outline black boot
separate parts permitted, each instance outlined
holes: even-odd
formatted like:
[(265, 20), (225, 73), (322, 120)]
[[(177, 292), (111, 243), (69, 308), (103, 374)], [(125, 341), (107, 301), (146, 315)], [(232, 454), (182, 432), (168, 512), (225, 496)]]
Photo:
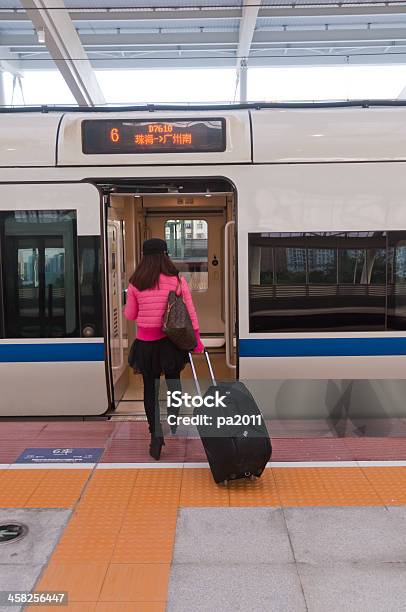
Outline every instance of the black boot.
[(163, 436), (151, 436), (151, 441), (149, 451), (150, 455), (156, 460), (159, 460), (160, 458), (162, 446), (166, 444), (165, 443)]

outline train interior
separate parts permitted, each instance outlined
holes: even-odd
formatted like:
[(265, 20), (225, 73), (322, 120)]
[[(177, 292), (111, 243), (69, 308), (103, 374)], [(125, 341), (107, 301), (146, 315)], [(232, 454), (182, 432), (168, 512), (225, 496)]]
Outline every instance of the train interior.
[[(112, 418), (129, 419), (143, 416), (143, 379), (128, 366), (128, 353), (136, 333), (136, 324), (125, 319), (123, 311), (129, 279), (142, 255), (142, 244), (145, 239), (156, 237), (167, 241), (170, 256), (180, 272), (188, 281), (198, 315), (202, 340), (210, 355), (216, 377), (223, 379), (235, 378), (236, 372), (236, 351), (235, 324), (236, 320), (235, 225), (235, 196), (232, 186), (226, 180), (192, 180), (188, 179), (111, 185), (105, 199), (107, 207), (107, 237), (108, 253), (107, 262), (109, 327), (110, 331), (110, 362), (112, 393)], [(209, 373), (203, 355), (196, 355), (194, 361), (199, 379), (203, 387), (209, 384)], [(191, 368), (187, 366), (182, 372), (183, 388), (193, 392), (194, 386)], [(164, 398), (165, 386), (162, 382), (160, 399)]]

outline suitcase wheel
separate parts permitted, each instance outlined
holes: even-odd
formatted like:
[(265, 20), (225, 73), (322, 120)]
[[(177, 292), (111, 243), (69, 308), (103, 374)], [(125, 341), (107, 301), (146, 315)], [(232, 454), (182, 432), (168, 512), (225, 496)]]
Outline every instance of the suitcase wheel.
[(222, 481), (219, 483), (223, 486), (227, 486), (228, 484), (228, 480), (226, 479)]

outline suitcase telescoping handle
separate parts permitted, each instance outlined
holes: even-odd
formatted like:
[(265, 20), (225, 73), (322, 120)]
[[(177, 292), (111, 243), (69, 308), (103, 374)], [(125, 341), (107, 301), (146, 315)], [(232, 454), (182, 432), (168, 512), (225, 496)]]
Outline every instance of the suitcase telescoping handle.
[[(192, 354), (193, 353), (189, 352), (189, 358), (191, 366), (193, 376), (197, 392), (201, 397), (201, 388), (198, 380), (194, 363)], [(217, 384), (209, 355), (206, 349), (204, 349), (204, 353), (210, 374), (213, 385), (216, 386)]]

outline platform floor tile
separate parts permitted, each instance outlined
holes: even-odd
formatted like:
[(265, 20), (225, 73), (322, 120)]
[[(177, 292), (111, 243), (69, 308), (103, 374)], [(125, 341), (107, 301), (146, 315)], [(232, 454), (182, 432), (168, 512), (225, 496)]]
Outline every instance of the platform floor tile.
[(134, 564), (112, 564), (109, 566), (100, 597), (100, 600), (106, 602), (165, 602), (167, 598), (167, 592), (170, 568), (170, 564), (161, 564), (151, 563), (145, 564), (138, 563)]
[(297, 564), (309, 612), (354, 612), (367, 611), (380, 612), (399, 612), (405, 609), (406, 593), (406, 565), (401, 563), (392, 564), (388, 563), (357, 565), (349, 562), (348, 564), (336, 564), (331, 567)]
[(92, 470), (82, 469), (80, 470), (49, 470), (25, 503), (26, 507), (57, 508), (70, 508), (76, 503), (91, 473)]
[(173, 506), (178, 507), (180, 498), (182, 481), (182, 470), (178, 468), (170, 468), (163, 470), (150, 468), (150, 469), (140, 470), (129, 501), (129, 508), (141, 506), (158, 506), (162, 507)]
[(70, 602), (94, 602), (98, 600), (108, 567), (108, 563), (99, 563), (93, 562), (81, 563), (60, 563), (56, 562), (52, 559), (36, 586), (36, 590), (41, 591), (49, 591), (68, 592)]
[(383, 504), (390, 506), (400, 504), (406, 504), (406, 469), (402, 467), (381, 468), (382, 467), (370, 467), (361, 469), (366, 478), (377, 493), (382, 501)]
[(173, 563), (194, 564), (227, 564), (293, 563), (294, 559), (287, 532), (285, 520), (282, 510), (267, 508), (184, 508), (180, 510), (176, 532), (176, 541), (173, 557)]
[(111, 563), (171, 563), (178, 510), (177, 506), (169, 507), (163, 507), (158, 505), (154, 507), (142, 506), (128, 510), (122, 522), (120, 531), (117, 537)]
[(325, 567), (337, 563), (406, 563), (406, 530), (401, 528), (402, 524), (406, 527), (406, 508), (401, 508), (399, 514), (391, 513), (386, 507), (344, 507), (330, 508), (286, 508), (284, 513), (296, 561), (301, 563), (318, 564)]
[(48, 472), (46, 469), (31, 470), (8, 470), (2, 475), (0, 483), (0, 507), (24, 507), (29, 499), (44, 479)]
[(6, 509), (0, 509), (0, 523), (15, 522), (19, 522), (25, 525), (28, 529), (27, 534), (21, 539), (16, 541), (13, 546), (3, 545), (0, 551), (0, 573), (4, 564), (10, 564), (24, 566), (30, 565), (43, 564), (47, 562), (70, 516), (70, 511), (62, 509), (33, 509), (10, 508)]
[[(31, 565), (28, 564), (24, 566), (24, 571), (22, 571), (20, 564), (0, 564), (0, 591), (30, 591), (33, 589), (42, 568), (42, 563)], [(21, 612), (21, 607), (0, 606), (0, 612)]]
[(308, 506), (331, 505), (330, 497), (327, 490), (324, 485), (320, 468), (279, 468), (273, 470), (277, 490), (282, 506)]
[(295, 564), (257, 564), (237, 565), (174, 564), (172, 568), (167, 607), (167, 612), (224, 612), (228, 611), (239, 612), (262, 612), (266, 611), (291, 612), (303, 612), (307, 610)]
[(320, 478), (330, 500), (330, 505), (356, 506), (359, 505), (366, 506), (370, 505), (374, 506), (382, 504), (382, 500), (362, 470), (342, 467), (338, 468), (328, 468), (320, 470)]
[(228, 488), (220, 485), (215, 485), (209, 470), (197, 468), (198, 469), (184, 469), (183, 473), (180, 500), (180, 506), (184, 507), (188, 507), (202, 506), (206, 507), (213, 506), (229, 506), (230, 501)]
[(241, 506), (245, 507), (254, 506), (280, 506), (281, 503), (275, 479), (274, 470), (266, 469), (260, 478), (255, 480), (241, 480), (228, 483), (230, 506)]

